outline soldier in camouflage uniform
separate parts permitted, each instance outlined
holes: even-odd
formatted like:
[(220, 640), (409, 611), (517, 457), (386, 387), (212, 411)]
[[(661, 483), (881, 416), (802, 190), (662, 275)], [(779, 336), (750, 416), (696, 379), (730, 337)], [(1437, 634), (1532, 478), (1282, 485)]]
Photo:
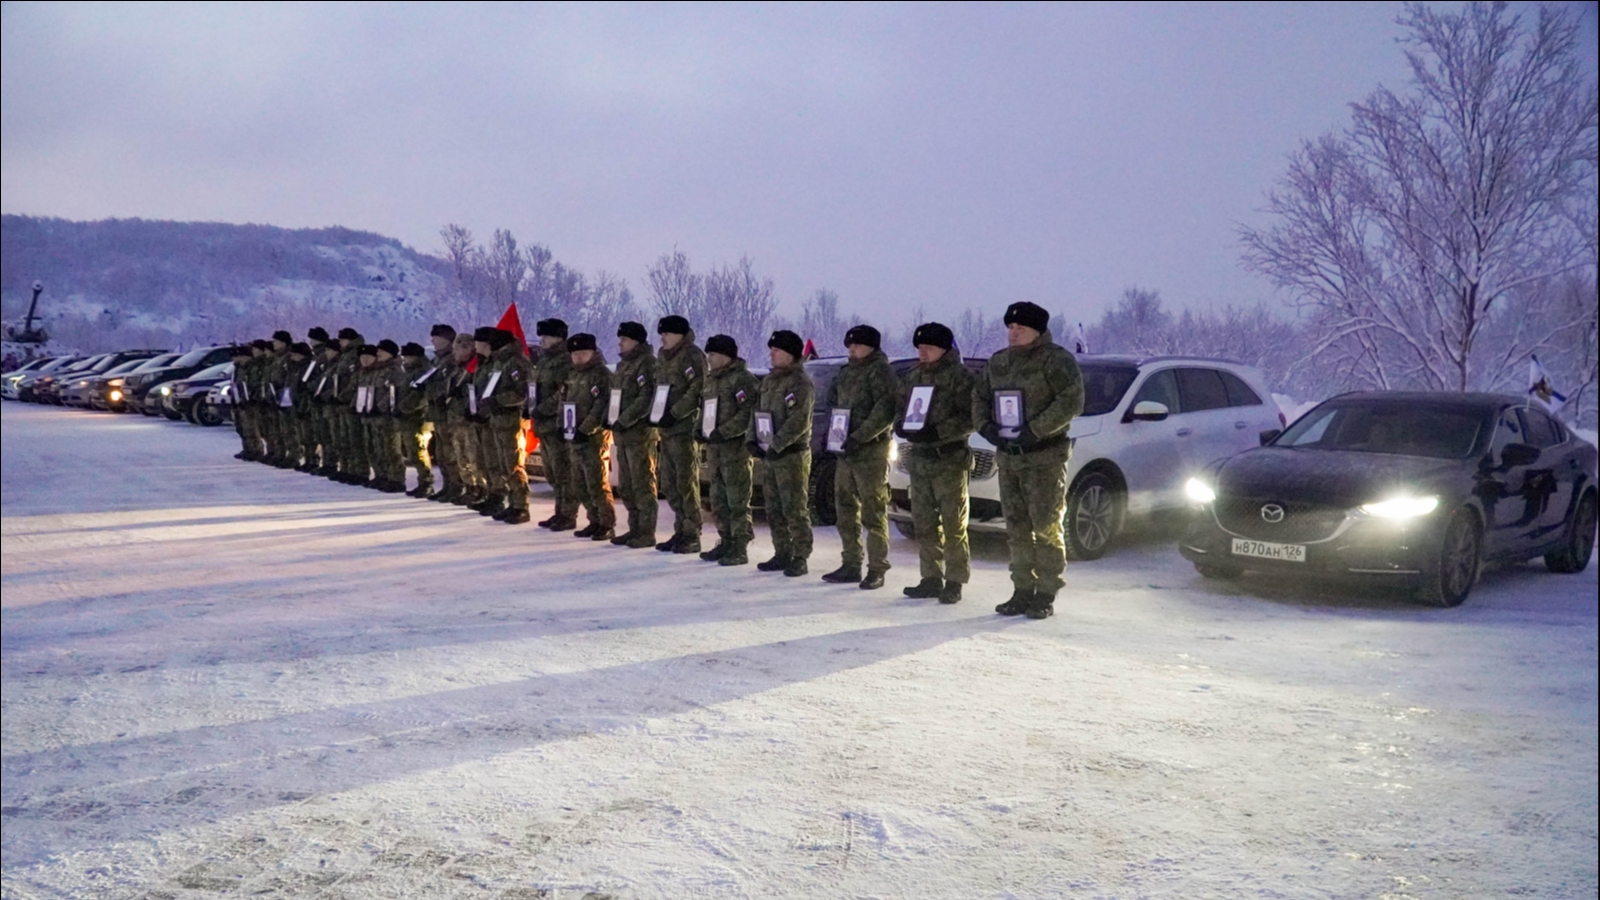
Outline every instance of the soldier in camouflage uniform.
[[(993, 356), (976, 380), (971, 410), (978, 432), (997, 447), (1002, 512), (1006, 520), (1014, 591), (1012, 598), (996, 607), (997, 613), (1041, 619), (1052, 615), (1055, 595), (1064, 584), (1062, 577), (1066, 563), (1063, 524), (1066, 496), (1066, 470), (1070, 453), (1069, 424), (1083, 410), (1084, 392), (1081, 373), (1072, 352), (1054, 342), (1048, 329), (1049, 313), (1033, 303), (1012, 303), (1003, 317), (1008, 330), (1008, 347)], [(1011, 428), (1000, 421), (996, 405), (997, 393), (1011, 390), (1019, 397), (1020, 425)]]
[(337, 439), (337, 428), (342, 411), (339, 404), (337, 370), (342, 352), (338, 342), (329, 342), (323, 346), (321, 363), (315, 379), (313, 394), (321, 421), (320, 427), (321, 441), (321, 467), (314, 473), (336, 480), (340, 473), (340, 449)]
[[(824, 408), (831, 418), (834, 410), (849, 410), (848, 431), (836, 459), (834, 482), (837, 525), (842, 544), (842, 563), (840, 568), (821, 577), (831, 583), (858, 582), (861, 589), (881, 589), (889, 563), (887, 471), (891, 442), (890, 429), (895, 419), (899, 382), (881, 348), (881, 334), (869, 325), (858, 325), (848, 330), (844, 341), (849, 359), (832, 381)], [(866, 573), (862, 571), (862, 526), (866, 526)]]
[(618, 495), (629, 514), (629, 530), (612, 538), (612, 544), (637, 549), (655, 546), (658, 509), (655, 461), (658, 434), (648, 419), (655, 391), (656, 359), (644, 326), (637, 322), (623, 322), (617, 332), (620, 356), (612, 382), (612, 391), (621, 393), (616, 420), (608, 423), (612, 429), (619, 476)]
[(695, 343), (695, 335), (686, 318), (675, 314), (660, 318), (657, 331), (662, 345), (657, 360), (656, 384), (669, 387), (665, 408), (656, 423), (660, 436), (658, 454), (661, 490), (674, 514), (674, 532), (668, 540), (655, 546), (657, 550), (682, 554), (699, 553), (701, 524), (699, 450), (695, 440), (701, 409), (701, 393), (707, 365), (705, 355)]
[(268, 444), (266, 462), (278, 468), (292, 468), (298, 461), (291, 458), (295, 450), (289, 436), (289, 410), (293, 406), (285, 394), (290, 380), (288, 352), (294, 338), (288, 331), (280, 330), (273, 334), (263, 374), (267, 389), (264, 393), (263, 418), (263, 432)]
[[(425, 350), (419, 343), (409, 342), (402, 347), (395, 382), (397, 389), (396, 412), (396, 424), (402, 447), (404, 465), (413, 468), (417, 473), (417, 487), (407, 492), (408, 496), (425, 498), (431, 495), (433, 480), (432, 461), (428, 447), (432, 424), (427, 421), (428, 401), (425, 384), (421, 379), (431, 370)], [(405, 479), (403, 467), (400, 471), (400, 480), (403, 485)]]
[[(783, 571), (786, 576), (799, 577), (808, 573), (807, 561), (813, 547), (809, 497), (809, 485), (814, 384), (801, 362), (805, 344), (797, 333), (780, 329), (768, 341), (772, 370), (762, 381), (748, 444), (751, 454), (766, 461), (764, 500), (776, 555), (756, 567), (763, 571)], [(771, 442), (763, 446), (758, 433), (763, 412), (772, 419)]]
[(533, 362), (528, 358), (520, 341), (508, 330), (496, 328), (491, 342), (492, 352), (488, 365), (478, 372), (482, 410), (488, 413), (486, 433), (488, 444), (483, 455), (490, 470), (491, 487), (504, 497), (504, 509), (492, 514), (496, 520), (510, 524), (522, 524), (530, 521), (528, 483), (524, 456), (519, 440), (526, 426), (525, 413), (528, 387), (534, 375)]
[(302, 377), (314, 363), (309, 346), (301, 341), (289, 345), (285, 358), (286, 379), (281, 393), (280, 406), (283, 418), (284, 460), (292, 469), (303, 470), (305, 461), (312, 451), (308, 451), (304, 442), (304, 431), (301, 420), (303, 411), (310, 406), (309, 387), (303, 384)]
[(306, 402), (303, 407), (297, 402), (296, 418), (305, 459), (298, 470), (309, 473), (320, 473), (324, 458), (323, 449), (326, 443), (323, 432), (325, 421), (317, 395), (316, 387), (326, 367), (325, 348), (330, 340), (326, 330), (320, 327), (314, 327), (308, 330), (306, 343), (310, 352), (310, 359), (298, 375), (301, 395)]
[(360, 436), (365, 448), (365, 457), (371, 471), (370, 480), (363, 482), (365, 486), (386, 492), (390, 490), (388, 455), (388, 439), (392, 431), (389, 400), (387, 364), (391, 359), (379, 345), (364, 345), (359, 352), (360, 367), (356, 381), (358, 389), (357, 405)]
[(460, 480), (460, 492), (451, 502), (471, 508), (487, 499), (487, 486), (479, 464), (477, 433), (473, 420), (476, 401), (472, 392), (474, 372), (482, 360), (476, 353), (474, 335), (462, 333), (454, 339), (452, 352), (455, 363), (449, 374), (445, 396), (446, 419), (452, 442), (452, 453)]
[(432, 327), (430, 337), (434, 350), (430, 365), (419, 378), (426, 400), (426, 412), (428, 440), (426, 446), (432, 461), (440, 470), (440, 488), (424, 496), (433, 501), (450, 502), (460, 493), (460, 483), (449, 432), (446, 410), (450, 374), (455, 365), (453, 346), (456, 333), (451, 325), (437, 324)]
[(270, 356), (271, 342), (264, 339), (258, 339), (251, 342), (252, 356), (246, 367), (246, 391), (249, 398), (248, 409), (249, 428), (252, 439), (252, 460), (269, 464), (271, 449), (269, 427), (266, 420), (271, 411), (274, 400), (267, 378), (267, 371), (271, 361)]
[[(332, 368), (338, 414), (335, 423), (335, 438), (339, 449), (340, 473), (336, 480), (352, 485), (366, 484), (370, 470), (364, 429), (355, 409), (357, 378), (361, 368), (361, 349), (367, 346), (362, 335), (353, 328), (344, 328), (339, 332), (340, 356)], [(375, 348), (371, 349), (375, 358)]]
[[(951, 604), (961, 601), (963, 586), (970, 578), (970, 550), (968, 534), (969, 483), (973, 457), (967, 440), (973, 431), (972, 410), (973, 375), (954, 348), (954, 335), (948, 327), (934, 321), (919, 326), (912, 337), (920, 361), (903, 378), (895, 431), (911, 446), (904, 461), (909, 477), (909, 496), (920, 563), (920, 583), (903, 590), (905, 596)], [(934, 390), (926, 408), (917, 410), (920, 427), (905, 427), (912, 387), (928, 386)]]
[(241, 441), (241, 450), (234, 458), (250, 461), (254, 459), (258, 443), (254, 438), (250, 422), (249, 367), (253, 354), (249, 344), (235, 345), (231, 351), (231, 361), (234, 367), (231, 378), (230, 393), (234, 426)]
[(560, 418), (561, 406), (572, 365), (567, 349), (568, 325), (560, 319), (552, 318), (540, 321), (535, 325), (541, 352), (535, 368), (534, 402), (530, 411), (547, 481), (554, 495), (554, 511), (550, 518), (538, 522), (539, 526), (557, 532), (575, 529), (579, 502), (569, 451), (563, 438)]
[(570, 337), (567, 344), (572, 366), (564, 393), (562, 415), (563, 439), (569, 449), (579, 501), (587, 513), (588, 525), (574, 532), (575, 537), (601, 541), (610, 540), (614, 535), (615, 515), (608, 475), (608, 450), (609, 434), (604, 427), (609, 401), (611, 374), (592, 334), (581, 333)]
[(728, 335), (715, 335), (706, 343), (707, 371), (702, 387), (702, 415), (705, 401), (716, 400), (714, 418), (703, 419), (695, 430), (695, 439), (707, 445), (707, 463), (711, 507), (718, 523), (719, 541), (715, 547), (700, 554), (701, 559), (725, 566), (747, 565), (747, 547), (753, 537), (751, 512), (752, 462), (748, 446), (752, 415), (760, 390), (760, 384), (740, 358), (736, 341)]

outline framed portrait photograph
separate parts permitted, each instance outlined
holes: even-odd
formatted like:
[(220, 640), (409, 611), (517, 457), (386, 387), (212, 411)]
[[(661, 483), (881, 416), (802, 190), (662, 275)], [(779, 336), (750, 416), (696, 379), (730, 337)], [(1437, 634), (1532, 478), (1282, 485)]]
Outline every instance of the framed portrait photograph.
[(994, 414), (996, 423), (1000, 426), (1002, 435), (1009, 438), (1018, 435), (1024, 423), (1024, 415), (1023, 396), (1021, 390), (1001, 390), (994, 393)]
[(356, 414), (367, 412), (370, 388), (363, 386), (358, 386), (355, 398), (354, 406)]
[(705, 398), (703, 403), (701, 428), (703, 436), (710, 437), (717, 427), (718, 397)]
[(526, 403), (529, 410), (531, 411), (537, 406), (537, 383), (530, 381), (527, 386), (527, 392)]
[(569, 441), (575, 439), (577, 422), (576, 403), (566, 402), (561, 405), (561, 420), (565, 439)]
[(919, 385), (912, 388), (909, 397), (902, 426), (905, 431), (919, 431), (925, 426), (935, 387), (931, 385)]
[(772, 414), (766, 411), (756, 411), (754, 415), (755, 425), (755, 435), (756, 441), (763, 451), (770, 450), (774, 435), (774, 430)]
[(478, 397), (473, 385), (469, 384), (466, 387), (466, 395), (469, 415), (475, 416), (478, 415)]
[(621, 388), (616, 388), (610, 390), (606, 421), (610, 425), (615, 425), (620, 415), (622, 392)]
[(666, 413), (668, 399), (670, 392), (670, 384), (657, 384), (648, 420), (653, 424), (659, 423)]
[(831, 410), (829, 429), (826, 442), (826, 449), (830, 452), (838, 453), (843, 451), (843, 446), (849, 434), (850, 409), (835, 408)]

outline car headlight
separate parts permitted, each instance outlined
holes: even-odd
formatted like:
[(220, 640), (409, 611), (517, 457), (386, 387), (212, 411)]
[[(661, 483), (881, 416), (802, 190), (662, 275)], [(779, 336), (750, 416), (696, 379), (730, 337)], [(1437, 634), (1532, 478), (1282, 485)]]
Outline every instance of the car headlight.
[(107, 382), (107, 386), (114, 388), (122, 387), (124, 384), (124, 380), (120, 378), (112, 379)]
[(1438, 507), (1440, 499), (1436, 496), (1402, 496), (1362, 505), (1359, 510), (1366, 515), (1395, 520), (1411, 519), (1430, 513)]
[(888, 459), (891, 464), (895, 463), (899, 457), (899, 453), (898, 442), (891, 437), (889, 442)]
[(1185, 485), (1185, 494), (1190, 501), (1202, 505), (1214, 502), (1216, 498), (1215, 490), (1204, 481), (1198, 478), (1189, 478)]
[(117, 389), (112, 389), (108, 395), (108, 399), (112, 402), (120, 402), (123, 398), (123, 394), (121, 390)]
[(168, 386), (162, 386), (159, 390), (160, 395), (165, 396), (170, 396), (173, 390)]

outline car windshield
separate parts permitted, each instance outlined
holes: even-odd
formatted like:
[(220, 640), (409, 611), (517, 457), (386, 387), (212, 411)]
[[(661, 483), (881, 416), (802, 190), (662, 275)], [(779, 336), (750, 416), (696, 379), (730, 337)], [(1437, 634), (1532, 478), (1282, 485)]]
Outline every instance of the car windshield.
[(210, 347), (200, 347), (185, 354), (174, 362), (170, 364), (175, 367), (183, 367), (200, 365), (207, 355), (211, 353), (214, 348)]
[(233, 363), (227, 362), (211, 366), (191, 376), (188, 380), (195, 381), (216, 378), (223, 378), (227, 377), (231, 374)]
[(1093, 363), (1079, 363), (1083, 378), (1085, 393), (1083, 416), (1103, 415), (1114, 410), (1139, 373), (1136, 367)]
[(46, 358), (40, 357), (28, 361), (17, 368), (10, 371), (6, 374), (19, 374), (35, 370), (45, 365), (48, 361)]
[(145, 361), (141, 360), (130, 360), (124, 362), (105, 371), (103, 374), (110, 376), (126, 374), (138, 368)]
[(69, 356), (63, 356), (55, 359), (41, 367), (39, 371), (44, 372), (49, 372), (62, 371), (69, 367), (75, 362), (76, 358)]
[(167, 353), (139, 363), (136, 368), (131, 371), (137, 373), (150, 371), (171, 365), (179, 358), (180, 354), (174, 353)]
[(1307, 449), (1370, 452), (1458, 460), (1468, 455), (1476, 444), (1486, 416), (1482, 410), (1440, 404), (1416, 403), (1347, 402), (1326, 404), (1305, 415), (1275, 441), (1274, 446)]

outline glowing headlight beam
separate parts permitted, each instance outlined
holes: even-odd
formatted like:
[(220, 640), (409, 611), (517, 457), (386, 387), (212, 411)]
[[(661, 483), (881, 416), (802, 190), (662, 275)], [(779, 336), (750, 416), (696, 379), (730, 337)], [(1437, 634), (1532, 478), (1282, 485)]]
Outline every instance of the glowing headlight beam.
[(1400, 520), (1413, 518), (1425, 515), (1435, 510), (1439, 504), (1439, 498), (1435, 496), (1416, 497), (1412, 496), (1402, 496), (1362, 505), (1359, 510), (1367, 515), (1382, 518)]
[(1184, 487), (1185, 494), (1190, 501), (1200, 504), (1208, 504), (1214, 502), (1216, 498), (1215, 490), (1205, 482), (1198, 478), (1189, 478)]

